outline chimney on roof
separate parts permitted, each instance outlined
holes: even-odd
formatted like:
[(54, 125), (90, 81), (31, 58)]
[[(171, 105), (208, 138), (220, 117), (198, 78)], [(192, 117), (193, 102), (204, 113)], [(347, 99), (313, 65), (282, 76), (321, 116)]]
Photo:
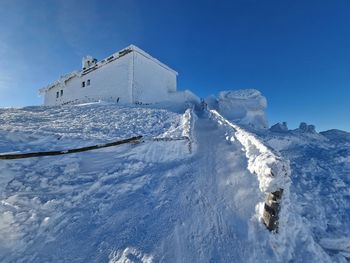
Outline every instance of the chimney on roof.
[(89, 68), (95, 65), (96, 65), (97, 61), (98, 60), (89, 55), (82, 57), (82, 69), (84, 70)]

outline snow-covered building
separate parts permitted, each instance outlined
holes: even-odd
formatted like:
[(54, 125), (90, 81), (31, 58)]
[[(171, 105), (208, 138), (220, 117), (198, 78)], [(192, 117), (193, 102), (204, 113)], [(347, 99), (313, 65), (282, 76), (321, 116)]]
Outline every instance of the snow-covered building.
[(131, 45), (126, 48), (121, 50), (102, 60), (98, 61), (90, 56), (85, 56), (82, 61), (82, 69), (63, 76), (55, 82), (41, 89), (40, 92), (44, 97), (44, 105), (59, 105), (102, 100), (111, 101), (116, 101), (123, 104), (134, 103), (152, 103), (169, 100), (172, 95), (175, 99), (180, 94), (175, 94), (177, 86), (177, 77), (178, 73), (172, 69), (134, 45)]

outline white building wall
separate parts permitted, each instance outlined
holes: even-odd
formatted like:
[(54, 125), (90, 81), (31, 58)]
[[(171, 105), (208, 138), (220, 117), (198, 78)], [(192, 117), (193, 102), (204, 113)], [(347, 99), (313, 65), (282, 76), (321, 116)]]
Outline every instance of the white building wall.
[(56, 86), (50, 89), (49, 91), (45, 92), (44, 99), (44, 105), (48, 106), (51, 105), (62, 104), (63, 100), (63, 96), (58, 98), (56, 98), (56, 92), (60, 92), (61, 88), (62, 89), (64, 88), (59, 86), (61, 85), (56, 85)]
[(97, 100), (99, 99), (107, 101), (112, 100), (117, 100), (119, 97), (119, 103), (125, 104), (132, 102), (131, 91), (131, 79), (130, 70), (132, 62), (132, 54), (130, 53), (109, 63), (103, 66), (99, 69), (93, 71), (81, 77), (81, 81), (85, 81), (86, 84), (89, 78), (90, 80), (90, 85), (80, 89), (77, 94), (78, 97), (82, 90), (84, 94), (85, 94), (86, 98), (91, 98), (91, 100)]
[(177, 73), (167, 68), (162, 65), (138, 52), (133, 52), (134, 56), (133, 90), (133, 102), (151, 103), (169, 100), (169, 92), (176, 92), (176, 81)]
[[(52, 87), (45, 90), (44, 105), (59, 105), (71, 103), (77, 103), (101, 100), (108, 101), (117, 101), (119, 97), (119, 103), (124, 104), (135, 103), (139, 102), (144, 103), (151, 103), (163, 101), (171, 99), (169, 95), (176, 92), (176, 83), (177, 73), (149, 55), (131, 44), (128, 48), (131, 52), (119, 57), (121, 52), (112, 55), (118, 58), (106, 64), (107, 59), (97, 63), (97, 68), (86, 74), (81, 73), (85, 71), (72, 73), (62, 78)], [(85, 82), (85, 87), (82, 87), (82, 82)], [(63, 94), (61, 97), (61, 90), (63, 90)], [(56, 95), (59, 91), (58, 99)], [(90, 79), (90, 85), (87, 84)]]
[[(100, 99), (106, 101), (119, 99), (119, 103), (125, 104), (132, 102), (131, 83), (132, 74), (129, 73), (132, 67), (132, 53), (128, 54), (102, 66), (102, 67), (81, 76), (79, 75), (55, 86), (45, 93), (44, 105), (59, 105), (67, 103), (81, 102), (96, 101)], [(56, 92), (59, 91), (59, 98), (56, 98)], [(60, 90), (63, 90), (63, 96), (61, 96)], [(85, 87), (82, 87), (83, 80), (85, 83)], [(87, 85), (89, 79), (91, 85)]]

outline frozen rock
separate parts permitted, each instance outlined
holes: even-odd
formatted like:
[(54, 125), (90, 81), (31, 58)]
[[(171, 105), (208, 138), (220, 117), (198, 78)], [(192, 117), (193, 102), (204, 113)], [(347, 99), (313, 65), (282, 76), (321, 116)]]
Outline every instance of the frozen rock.
[(286, 132), (288, 131), (288, 127), (286, 122), (281, 122), (283, 123), (276, 123), (275, 125), (271, 126), (270, 131), (275, 132)]
[(314, 125), (308, 125), (307, 123), (303, 122), (301, 122), (299, 126), (298, 130), (306, 133), (316, 133), (316, 130)]

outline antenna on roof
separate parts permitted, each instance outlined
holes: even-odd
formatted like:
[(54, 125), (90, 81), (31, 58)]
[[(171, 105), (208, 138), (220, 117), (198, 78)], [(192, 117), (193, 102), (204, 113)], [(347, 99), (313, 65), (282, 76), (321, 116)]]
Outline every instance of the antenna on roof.
[(95, 65), (96, 65), (97, 61), (98, 60), (89, 55), (82, 57), (82, 69), (84, 70), (89, 68)]

